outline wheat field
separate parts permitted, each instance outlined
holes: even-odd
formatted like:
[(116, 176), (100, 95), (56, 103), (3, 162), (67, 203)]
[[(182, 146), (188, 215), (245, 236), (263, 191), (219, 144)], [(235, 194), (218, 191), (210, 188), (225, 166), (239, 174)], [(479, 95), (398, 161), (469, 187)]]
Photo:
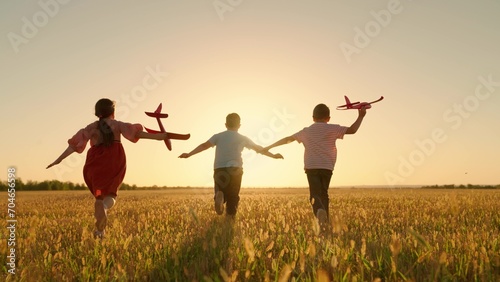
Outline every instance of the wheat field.
[[(212, 189), (176, 189), (156, 191), (120, 191), (116, 206), (110, 211), (106, 236), (103, 240), (93, 239), (93, 199), (89, 192), (79, 191), (53, 192), (17, 192), (16, 269), (15, 275), (7, 273), (6, 256), (2, 255), (3, 278), (7, 281), (500, 281), (500, 190), (360, 189), (330, 189), (330, 224), (323, 230), (313, 217), (306, 189), (243, 189), (237, 216), (233, 219), (215, 215)], [(4, 228), (0, 244), (1, 254), (7, 254), (7, 234)]]

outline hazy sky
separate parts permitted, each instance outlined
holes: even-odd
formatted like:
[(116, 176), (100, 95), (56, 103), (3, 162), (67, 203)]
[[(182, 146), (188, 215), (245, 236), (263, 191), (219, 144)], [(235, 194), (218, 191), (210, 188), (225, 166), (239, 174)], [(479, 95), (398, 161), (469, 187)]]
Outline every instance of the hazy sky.
[[(74, 155), (55, 168), (45, 169), (67, 146), (67, 140), (78, 130), (94, 120), (93, 107), (98, 98), (107, 97), (117, 102), (117, 119), (157, 128), (156, 121), (143, 113), (163, 104), (163, 111), (171, 115), (163, 121), (167, 131), (192, 134), (189, 141), (173, 141), (173, 150), (169, 152), (161, 141), (141, 140), (135, 144), (123, 140), (129, 164), (124, 182), (131, 184), (167, 186), (212, 186), (214, 148), (187, 159), (178, 159), (180, 153), (187, 152), (224, 129), (225, 115), (238, 112), (243, 120), (240, 132), (264, 146), (312, 124), (312, 108), (319, 103), (326, 103), (331, 108), (331, 122), (348, 126), (357, 118), (357, 111), (336, 111), (336, 106), (343, 104), (345, 94), (353, 101), (372, 101), (384, 95), (384, 100), (369, 110), (359, 131), (337, 142), (338, 158), (331, 185), (500, 184), (500, 32), (500, 1), (399, 1), (393, 0), (361, 1), (251, 1), (247, 0), (193, 1), (42, 1), (0, 1), (1, 54), (0, 81), (0, 127), (4, 130), (0, 145), (0, 180), (7, 180), (7, 167), (16, 166), (19, 179), (39, 181), (53, 179), (83, 183), (82, 169), (86, 153)], [(285, 156), (285, 160), (276, 160), (245, 150), (243, 187), (305, 187), (307, 183), (303, 170), (303, 146), (295, 142), (272, 150)]]

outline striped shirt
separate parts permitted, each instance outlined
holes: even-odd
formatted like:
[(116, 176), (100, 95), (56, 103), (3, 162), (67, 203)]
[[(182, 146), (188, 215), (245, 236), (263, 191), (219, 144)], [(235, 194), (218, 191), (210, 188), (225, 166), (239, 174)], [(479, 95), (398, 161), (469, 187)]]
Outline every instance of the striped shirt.
[(305, 128), (293, 135), (293, 136), (299, 143), (303, 143), (305, 148), (304, 155), (304, 169), (324, 169), (333, 170), (336, 162), (337, 155), (336, 140), (338, 139), (342, 139), (348, 127), (342, 126), (335, 124), (330, 124), (323, 122), (316, 122), (310, 126)]

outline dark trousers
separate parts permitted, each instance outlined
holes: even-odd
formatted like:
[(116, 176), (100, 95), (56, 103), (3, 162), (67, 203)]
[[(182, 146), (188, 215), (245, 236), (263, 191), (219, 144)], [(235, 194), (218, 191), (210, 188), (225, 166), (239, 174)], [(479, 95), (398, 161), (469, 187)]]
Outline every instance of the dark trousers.
[(235, 215), (237, 210), (238, 204), (240, 199), (239, 194), (241, 186), (242, 177), (243, 169), (238, 167), (229, 167), (225, 168), (219, 168), (214, 170), (215, 194), (219, 191), (223, 192), (224, 196), (224, 203), (226, 203), (226, 215)]
[(329, 198), (328, 191), (331, 178), (332, 174), (332, 170), (322, 169), (306, 169), (305, 172), (306, 172), (309, 185), (310, 197), (310, 201), (312, 204), (314, 215), (318, 214), (317, 213), (318, 209), (324, 209), (329, 217)]

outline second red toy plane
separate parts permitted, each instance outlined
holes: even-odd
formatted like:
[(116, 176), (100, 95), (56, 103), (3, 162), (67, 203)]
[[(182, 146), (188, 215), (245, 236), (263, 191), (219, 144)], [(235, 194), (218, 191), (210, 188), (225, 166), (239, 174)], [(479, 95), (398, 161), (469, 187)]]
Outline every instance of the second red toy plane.
[(347, 96), (344, 96), (346, 101), (346, 104), (337, 107), (337, 110), (359, 109), (362, 107), (364, 107), (367, 109), (371, 108), (371, 104), (378, 102), (384, 99), (384, 97), (382, 96), (377, 100), (370, 102), (353, 102), (352, 104)]

